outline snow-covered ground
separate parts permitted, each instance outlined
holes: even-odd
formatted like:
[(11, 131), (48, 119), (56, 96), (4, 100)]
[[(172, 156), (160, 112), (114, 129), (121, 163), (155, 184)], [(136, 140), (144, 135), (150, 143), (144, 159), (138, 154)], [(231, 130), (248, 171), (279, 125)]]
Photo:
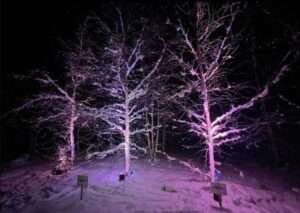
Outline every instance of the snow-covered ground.
[[(122, 172), (123, 166), (122, 156), (112, 156), (107, 159), (87, 162), (79, 164), (65, 176), (51, 176), (51, 164), (41, 164), (24, 166), (18, 169), (9, 170), (0, 175), (0, 212), (45, 213), (92, 212), (111, 212), (115, 213), (124, 212), (206, 212), (268, 213), (293, 213), (300, 212), (300, 194), (293, 192), (290, 188), (280, 187), (280, 183), (273, 181), (271, 175), (266, 179), (259, 179), (249, 172), (229, 172), (229, 168), (224, 172), (225, 176), (223, 182), (227, 184), (228, 195), (223, 198), (223, 209), (215, 202), (209, 188), (209, 184), (202, 175), (196, 174), (185, 168), (174, 161), (168, 161), (162, 158), (152, 166), (146, 159), (132, 160), (133, 173), (124, 181), (118, 181), (118, 175)], [(80, 199), (80, 189), (77, 185), (77, 175), (86, 174), (89, 178), (89, 184), (82, 201)]]

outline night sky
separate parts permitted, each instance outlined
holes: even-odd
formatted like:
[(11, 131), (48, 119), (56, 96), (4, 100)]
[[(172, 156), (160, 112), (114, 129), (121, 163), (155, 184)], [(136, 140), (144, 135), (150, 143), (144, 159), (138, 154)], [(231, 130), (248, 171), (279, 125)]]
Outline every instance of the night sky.
[[(52, 1), (48, 0), (42, 1), (16, 1), (2, 0), (1, 5), (1, 95), (0, 101), (1, 107), (1, 113), (6, 112), (17, 104), (34, 89), (31, 85), (25, 85), (11, 78), (11, 74), (25, 74), (31, 70), (37, 68), (44, 68), (48, 70), (57, 70), (61, 69), (61, 40), (67, 41), (74, 39), (74, 33), (79, 25), (87, 15), (95, 13), (100, 15), (107, 5), (106, 1)], [(256, 38), (263, 48), (268, 42), (270, 38), (276, 38), (283, 39), (285, 31), (281, 24), (289, 24), (294, 27), (294, 31), (299, 32), (299, 15), (298, 8), (295, 3), (288, 3), (288, 1), (281, 1), (280, 3), (260, 1), (250, 1), (245, 19), (254, 30)], [(13, 121), (1, 121), (1, 160), (5, 160), (14, 158), (23, 152), (28, 152), (28, 140), (30, 140), (29, 128), (26, 126), (20, 129), (19, 126), (12, 125)], [(151, 3), (140, 3), (140, 7), (144, 7), (143, 15), (145, 15), (163, 19), (174, 15), (171, 9), (174, 1), (151, 1)], [(286, 128), (283, 132), (283, 137), (289, 138), (289, 140), (299, 140), (295, 136), (298, 128), (293, 125), (288, 128), (291, 130), (288, 134)], [(290, 94), (296, 102), (299, 101), (299, 97), (294, 97), (300, 89), (296, 87), (297, 81), (293, 81), (295, 89), (288, 90), (286, 94)], [(129, 6), (123, 1), (116, 1), (110, 4), (126, 9)], [(11, 149), (17, 144), (18, 149)], [(262, 50), (259, 54), (264, 54)], [(266, 55), (267, 59), (271, 55)]]

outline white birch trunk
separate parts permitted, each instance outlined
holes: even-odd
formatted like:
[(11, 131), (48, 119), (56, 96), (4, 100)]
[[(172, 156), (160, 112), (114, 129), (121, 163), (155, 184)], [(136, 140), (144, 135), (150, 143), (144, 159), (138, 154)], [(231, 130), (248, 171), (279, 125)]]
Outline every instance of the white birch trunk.
[(129, 111), (129, 104), (127, 99), (126, 97), (125, 104), (125, 133), (124, 131), (125, 147), (124, 149), (125, 153), (125, 174), (128, 174), (130, 169), (130, 128)]
[(72, 104), (71, 109), (71, 113), (69, 125), (69, 146), (71, 154), (70, 159), (71, 161), (71, 163), (72, 165), (75, 159), (75, 139), (74, 135), (75, 125), (76, 119), (77, 121), (76, 112), (75, 106), (76, 105)]
[(152, 163), (154, 161), (155, 145), (155, 141), (154, 128), (153, 130), (154, 124), (154, 103), (152, 102), (151, 112), (150, 116), (151, 114), (151, 159)]
[(209, 158), (209, 164), (210, 170), (211, 182), (214, 182), (215, 180), (215, 166), (214, 151), (214, 145), (211, 143), (208, 144)]
[(212, 137), (212, 128), (210, 111), (209, 102), (209, 96), (206, 83), (204, 77), (204, 75), (202, 75), (202, 79), (204, 98), (203, 106), (204, 110), (205, 120), (206, 125), (207, 137), (206, 142), (208, 146), (209, 158), (209, 166), (210, 170), (211, 182), (214, 182), (215, 180), (215, 168), (214, 149), (214, 141)]

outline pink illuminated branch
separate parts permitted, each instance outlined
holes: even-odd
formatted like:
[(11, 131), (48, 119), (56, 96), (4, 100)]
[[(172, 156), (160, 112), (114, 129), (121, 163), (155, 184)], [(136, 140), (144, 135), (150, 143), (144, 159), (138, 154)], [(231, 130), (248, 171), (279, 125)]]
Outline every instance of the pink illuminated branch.
[[(190, 131), (195, 133), (207, 146), (207, 150), (209, 158), (210, 172), (211, 181), (214, 181), (215, 169), (215, 158), (214, 160), (215, 147), (237, 143), (242, 140), (250, 128), (250, 125), (241, 124), (239, 120), (244, 110), (250, 109), (256, 104), (267, 96), (271, 86), (278, 83), (283, 75), (288, 70), (289, 64), (287, 61), (290, 52), (284, 57), (281, 63), (281, 68), (274, 78), (264, 86), (260, 92), (250, 98), (246, 101), (241, 101), (236, 105), (237, 97), (241, 96), (240, 92), (247, 87), (242, 84), (227, 85), (226, 73), (224, 69), (229, 63), (235, 55), (238, 46), (234, 39), (238, 36), (233, 34), (233, 27), (237, 15), (240, 11), (238, 4), (225, 4), (219, 10), (211, 12), (207, 3), (197, 2), (195, 12), (190, 26), (184, 26), (181, 20), (176, 27), (178, 34), (178, 38), (170, 48), (169, 52), (171, 60), (176, 68), (183, 70), (177, 78), (186, 85), (181, 87), (178, 91), (169, 98), (182, 106), (187, 114), (187, 120), (181, 119), (177, 121), (190, 125)], [(190, 100), (188, 95), (193, 93), (197, 94), (197, 98), (194, 97), (191, 105), (183, 105), (180, 100)], [(188, 33), (192, 27), (195, 31), (194, 34)], [(184, 58), (183, 55), (190, 55), (189, 59)], [(214, 15), (207, 15), (212, 12)], [(215, 111), (216, 107), (220, 107)]]

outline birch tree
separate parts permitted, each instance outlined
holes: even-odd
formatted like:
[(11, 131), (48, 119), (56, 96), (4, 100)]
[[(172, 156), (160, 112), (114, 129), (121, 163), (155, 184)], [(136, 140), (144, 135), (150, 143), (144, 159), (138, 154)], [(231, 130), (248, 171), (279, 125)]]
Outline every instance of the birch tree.
[[(147, 109), (145, 102), (145, 97), (149, 91), (149, 83), (154, 74), (158, 71), (161, 62), (163, 58), (164, 47), (162, 43), (157, 45), (157, 50), (149, 50), (147, 42), (144, 38), (143, 26), (138, 23), (137, 29), (133, 22), (126, 22), (120, 10), (117, 9), (118, 20), (113, 23), (113, 28), (103, 22), (100, 22), (101, 30), (106, 33), (107, 38), (103, 52), (102, 59), (103, 64), (102, 68), (99, 72), (99, 77), (97, 81), (92, 84), (98, 86), (99, 90), (105, 91), (108, 95), (109, 102), (102, 108), (98, 111), (100, 119), (104, 120), (110, 127), (110, 131), (121, 135), (123, 142), (118, 145), (113, 151), (124, 148), (125, 162), (125, 174), (129, 173), (130, 169), (131, 147), (138, 148), (139, 146), (132, 140), (136, 135), (144, 133), (147, 131), (143, 123), (143, 115)], [(102, 155), (112, 151), (112, 149), (99, 154)]]
[[(91, 49), (85, 44), (85, 29), (83, 28), (79, 30), (77, 35), (78, 42), (69, 46), (63, 51), (66, 75), (62, 75), (57, 79), (51, 76), (51, 74), (45, 71), (39, 70), (33, 71), (30, 75), (24, 76), (15, 76), (20, 80), (27, 80), (31, 83), (35, 84), (38, 89), (36, 94), (28, 98), (24, 103), (8, 112), (5, 116), (22, 111), (28, 112), (32, 115), (29, 119), (35, 129), (43, 130), (47, 128), (53, 135), (59, 150), (58, 151), (58, 160), (59, 162), (58, 169), (64, 171), (71, 167), (76, 157), (75, 150), (75, 130), (78, 120), (83, 112), (85, 103), (88, 98), (80, 97), (80, 88), (87, 80), (91, 78), (91, 70), (95, 69), (96, 63), (96, 59)], [(67, 146), (63, 145), (66, 141)]]
[(240, 141), (249, 134), (250, 126), (244, 122), (243, 112), (250, 110), (258, 102), (268, 95), (270, 87), (278, 82), (282, 76), (288, 69), (287, 57), (283, 59), (281, 66), (276, 75), (262, 87), (259, 92), (250, 96), (244, 96), (245, 89), (249, 90), (245, 85), (234, 81), (230, 81), (228, 72), (236, 53), (238, 46), (236, 33), (234, 27), (235, 22), (240, 9), (238, 4), (226, 4), (217, 9), (212, 9), (208, 3), (197, 2), (194, 10), (180, 8), (187, 16), (192, 17), (192, 25), (186, 26), (182, 20), (179, 20), (176, 29), (179, 35), (177, 39), (169, 50), (172, 61), (183, 71), (180, 73), (183, 85), (173, 97), (176, 100), (189, 96), (189, 104), (182, 104), (187, 115), (187, 119), (179, 119), (178, 121), (189, 125), (191, 131), (199, 137), (201, 144), (203, 141), (207, 148), (211, 181), (215, 181), (215, 169), (216, 162), (215, 157), (216, 149), (226, 145), (231, 146)]
[(92, 79), (94, 73), (97, 68), (97, 59), (93, 51), (88, 39), (87, 22), (84, 22), (80, 27), (77, 33), (77, 42), (72, 46), (66, 50), (65, 54), (65, 60), (67, 72), (68, 82), (66, 86), (65, 93), (69, 98), (69, 110), (70, 115), (68, 125), (68, 141), (71, 154), (71, 159), (72, 164), (75, 158), (75, 130), (77, 122), (79, 117), (84, 114), (85, 109), (84, 107), (88, 101), (90, 97), (88, 95), (85, 97), (80, 96), (80, 87)]

